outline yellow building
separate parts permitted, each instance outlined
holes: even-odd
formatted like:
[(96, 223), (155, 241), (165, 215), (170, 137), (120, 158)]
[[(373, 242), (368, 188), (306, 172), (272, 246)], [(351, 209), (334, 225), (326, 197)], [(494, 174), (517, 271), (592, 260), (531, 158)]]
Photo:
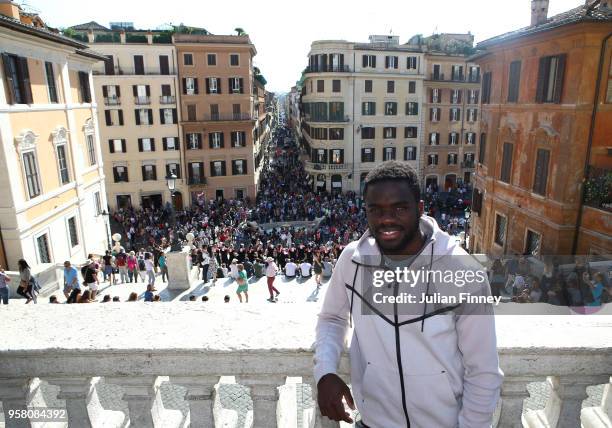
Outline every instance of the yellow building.
[(11, 270), (17, 270), (17, 260), (24, 257), (32, 267), (44, 263), (60, 263), (67, 259), (82, 262), (88, 253), (101, 253), (107, 246), (107, 224), (102, 212), (107, 209), (95, 100), (92, 82), (92, 67), (102, 56), (89, 50), (85, 44), (62, 36), (46, 28), (40, 18), (22, 14), (18, 6), (10, 2), (1, 2), (0, 7), (0, 51), (2, 55), (0, 94), (0, 220), (0, 264)]

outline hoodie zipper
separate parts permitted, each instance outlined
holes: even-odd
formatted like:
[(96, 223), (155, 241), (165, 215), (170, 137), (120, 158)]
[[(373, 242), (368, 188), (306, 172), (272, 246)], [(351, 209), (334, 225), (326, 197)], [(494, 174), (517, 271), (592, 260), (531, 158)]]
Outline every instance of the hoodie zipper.
[[(406, 421), (406, 427), (409, 428), (411, 426), (406, 403), (406, 395), (404, 382), (403, 369), (401, 354), (400, 331), (397, 301), (394, 304), (394, 331), (395, 335), (396, 355), (398, 367), (402, 399), (402, 405), (404, 414)], [(396, 280), (394, 284), (394, 296), (397, 297), (399, 289), (399, 285)]]

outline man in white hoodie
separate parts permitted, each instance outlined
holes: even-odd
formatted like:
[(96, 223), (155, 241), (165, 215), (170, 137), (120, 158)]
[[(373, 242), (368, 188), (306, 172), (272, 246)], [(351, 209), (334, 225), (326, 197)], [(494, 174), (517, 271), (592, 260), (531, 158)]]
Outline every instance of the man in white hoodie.
[[(352, 422), (342, 403), (343, 397), (351, 408), (358, 408), (362, 419), (358, 424), (371, 428), (488, 428), (499, 397), (503, 376), (499, 367), (493, 311), (490, 303), (480, 304), (433, 302), (429, 306), (426, 300), (413, 303), (378, 305), (374, 294), (387, 294), (391, 297), (423, 291), (426, 296), (436, 295), (459, 296), (459, 291), (487, 299), (491, 292), (485, 275), (482, 283), (458, 285), (460, 280), (449, 283), (433, 278), (409, 285), (397, 281), (374, 285), (377, 273), (403, 268), (411, 270), (477, 271), (468, 254), (447, 234), (440, 230), (434, 219), (422, 215), (419, 205), (420, 191), (416, 175), (408, 164), (392, 161), (384, 163), (369, 173), (365, 180), (364, 196), (369, 228), (359, 240), (348, 245), (342, 253), (334, 270), (317, 325), (314, 373), (318, 391), (318, 403), (322, 414), (333, 420)], [(345, 342), (350, 337), (351, 382), (354, 398), (346, 384), (336, 373)]]

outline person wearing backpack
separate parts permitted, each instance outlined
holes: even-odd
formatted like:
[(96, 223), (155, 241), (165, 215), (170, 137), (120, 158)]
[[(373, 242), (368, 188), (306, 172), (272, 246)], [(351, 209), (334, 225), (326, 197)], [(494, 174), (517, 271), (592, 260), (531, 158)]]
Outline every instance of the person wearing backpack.
[(142, 249), (139, 251), (138, 258), (138, 274), (142, 282), (146, 282), (146, 270), (145, 257), (147, 253)]

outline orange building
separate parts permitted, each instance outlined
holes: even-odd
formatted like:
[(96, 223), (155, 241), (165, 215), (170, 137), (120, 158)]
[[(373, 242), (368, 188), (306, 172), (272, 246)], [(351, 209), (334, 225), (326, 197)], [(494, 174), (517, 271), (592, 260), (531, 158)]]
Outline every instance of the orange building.
[(472, 219), (471, 250), (490, 254), (513, 253), (541, 255), (564, 254), (612, 255), (612, 142), (612, 71), (611, 62), (612, 10), (607, 1), (592, 1), (557, 16), (547, 17), (548, 1), (533, 0), (531, 26), (483, 41), (476, 46), (483, 51), (472, 58), (480, 65), (482, 73), (482, 111)]

